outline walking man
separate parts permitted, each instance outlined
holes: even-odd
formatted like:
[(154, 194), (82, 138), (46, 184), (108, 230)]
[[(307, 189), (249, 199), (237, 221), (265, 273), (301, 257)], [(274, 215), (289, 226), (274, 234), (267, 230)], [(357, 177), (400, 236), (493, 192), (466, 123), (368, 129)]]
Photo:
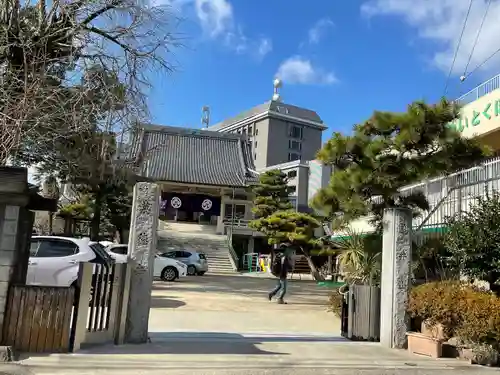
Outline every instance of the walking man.
[(288, 273), (292, 266), (291, 261), (291, 257), (292, 253), (290, 248), (282, 248), (283, 253), (279, 253), (275, 254), (275, 258), (272, 265), (271, 271), (274, 276), (278, 277), (278, 283), (276, 287), (267, 295), (270, 302), (274, 296), (277, 296), (277, 300), (278, 304), (286, 304), (284, 297), (286, 293), (287, 289), (287, 279)]

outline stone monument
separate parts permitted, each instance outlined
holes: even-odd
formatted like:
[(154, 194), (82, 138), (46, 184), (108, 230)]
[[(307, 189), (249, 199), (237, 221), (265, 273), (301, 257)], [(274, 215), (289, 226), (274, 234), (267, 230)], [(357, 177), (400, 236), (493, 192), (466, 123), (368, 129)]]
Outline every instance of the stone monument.
[(385, 301), (381, 305), (380, 341), (382, 345), (388, 348), (403, 348), (406, 344), (406, 334), (409, 322), (409, 318), (406, 311), (407, 307), (410, 282), (411, 245), (412, 213), (410, 209), (393, 208), (384, 210), (383, 221), (384, 226), (383, 239), (382, 262), (381, 293)]
[(159, 187), (155, 184), (143, 182), (138, 182), (134, 188), (129, 241), (128, 256), (131, 269), (130, 278), (130, 289), (128, 303), (128, 309), (125, 330), (125, 342), (130, 343), (146, 343), (148, 339), (148, 326), (153, 278), (154, 260), (157, 244), (157, 232), (159, 212)]

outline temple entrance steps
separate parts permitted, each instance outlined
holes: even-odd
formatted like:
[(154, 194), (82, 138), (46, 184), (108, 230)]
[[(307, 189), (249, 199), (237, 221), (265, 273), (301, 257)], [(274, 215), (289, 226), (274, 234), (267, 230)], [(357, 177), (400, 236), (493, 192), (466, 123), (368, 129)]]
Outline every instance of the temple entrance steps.
[(229, 249), (226, 242), (226, 236), (216, 234), (216, 227), (211, 225), (203, 225), (192, 223), (166, 222), (160, 220), (158, 230), (158, 250), (166, 252), (171, 251), (190, 250), (205, 253), (207, 257), (209, 266), (209, 273), (224, 273), (235, 274), (230, 259)]

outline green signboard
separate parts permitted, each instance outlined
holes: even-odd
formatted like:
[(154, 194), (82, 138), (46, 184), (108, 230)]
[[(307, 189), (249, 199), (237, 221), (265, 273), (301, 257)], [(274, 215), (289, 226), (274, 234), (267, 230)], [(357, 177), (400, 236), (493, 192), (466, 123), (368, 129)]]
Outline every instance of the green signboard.
[(472, 113), (467, 116), (463, 116), (449, 123), (449, 126), (455, 129), (460, 132), (463, 132), (466, 128), (479, 126), (479, 125), (490, 120), (494, 117), (500, 116), (500, 100), (496, 100), (491, 102), (486, 103), (483, 108), (479, 111), (473, 110)]

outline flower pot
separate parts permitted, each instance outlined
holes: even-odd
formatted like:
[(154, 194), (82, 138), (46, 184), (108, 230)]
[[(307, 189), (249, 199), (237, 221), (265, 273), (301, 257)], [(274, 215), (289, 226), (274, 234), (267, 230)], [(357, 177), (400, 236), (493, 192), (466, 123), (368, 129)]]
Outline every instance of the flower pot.
[(434, 358), (442, 358), (442, 346), (443, 340), (431, 337), (427, 335), (421, 333), (413, 332), (407, 332), (408, 342), (408, 351), (413, 354), (417, 354), (426, 356)]
[(436, 324), (430, 324), (428, 320), (423, 320), (421, 326), (421, 333), (427, 336), (444, 341), (446, 338), (443, 325), (438, 323)]

